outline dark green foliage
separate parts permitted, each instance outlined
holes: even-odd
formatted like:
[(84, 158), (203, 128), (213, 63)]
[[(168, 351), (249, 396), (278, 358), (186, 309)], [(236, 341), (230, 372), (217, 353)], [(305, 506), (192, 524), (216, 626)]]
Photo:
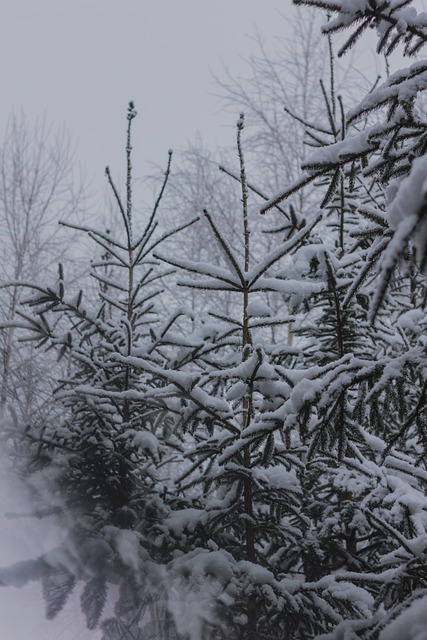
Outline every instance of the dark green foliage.
[(86, 617), (88, 629), (92, 630), (96, 628), (102, 615), (107, 595), (107, 586), (105, 578), (101, 575), (97, 575), (85, 584), (80, 600), (81, 604), (81, 610)]
[(46, 617), (49, 619), (53, 619), (63, 608), (76, 583), (76, 579), (74, 575), (67, 570), (59, 568), (43, 578), (42, 581), (43, 595), (46, 605)]

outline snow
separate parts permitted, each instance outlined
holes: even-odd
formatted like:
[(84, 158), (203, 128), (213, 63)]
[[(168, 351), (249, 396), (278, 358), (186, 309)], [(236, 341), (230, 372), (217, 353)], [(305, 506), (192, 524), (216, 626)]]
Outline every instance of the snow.
[(420, 309), (411, 309), (400, 315), (397, 321), (397, 325), (412, 332), (418, 334), (423, 331), (423, 326), (425, 325), (426, 315), (424, 311)]
[(135, 430), (127, 430), (123, 435), (123, 437), (130, 437), (134, 446), (139, 448), (144, 451), (148, 451), (156, 460), (159, 460), (159, 449), (160, 445), (158, 440), (156, 436), (149, 431), (145, 430), (133, 431)]
[(427, 618), (427, 596), (422, 591), (419, 596), (408, 606), (404, 609), (402, 613), (382, 630), (379, 636), (379, 640), (426, 640)]
[(212, 551), (201, 549), (196, 549), (184, 557), (174, 560), (169, 567), (167, 575), (168, 608), (173, 617), (178, 632), (190, 640), (200, 640), (204, 635), (204, 625), (206, 621), (214, 625), (218, 623), (216, 604), (218, 598), (222, 598), (227, 604), (234, 601), (232, 594), (225, 590), (234, 577), (235, 562), (231, 555), (223, 551)]
[[(387, 19), (381, 19), (374, 23), (379, 37), (381, 38), (389, 27), (392, 19), (396, 21), (396, 30), (400, 33), (405, 33), (407, 26), (416, 27), (420, 32), (426, 31), (427, 25), (427, 16), (424, 12), (418, 14), (414, 7), (401, 7), (403, 3), (398, 0), (388, 0), (385, 6), (381, 6), (382, 13)], [(372, 18), (372, 4), (367, 0), (346, 0), (334, 1), (329, 0), (327, 5), (328, 9), (337, 13), (337, 16), (327, 22), (322, 28), (324, 33), (328, 33), (350, 27), (354, 22), (357, 26), (363, 18)], [(391, 16), (390, 20), (386, 17)]]
[[(146, 549), (167, 547), (167, 559), (155, 565), (169, 595), (167, 604), (183, 637), (198, 640), (204, 635), (204, 622), (215, 622), (217, 602), (231, 608), (238, 596), (240, 621), (246, 622), (241, 600), (254, 591), (274, 613), (288, 610), (304, 617), (302, 606), (312, 603), (338, 627), (346, 622), (349, 637), (358, 622), (343, 619), (338, 605), (348, 603), (369, 619), (376, 603), (361, 583), (380, 586), (406, 570), (405, 561), (425, 552), (427, 545), (427, 503), (421, 487), (427, 473), (414, 462), (418, 444), (414, 438), (401, 456), (394, 446), (384, 461), (387, 445), (370, 423), (369, 401), (383, 402), (384, 388), (411, 368), (411, 385), (426, 372), (425, 355), (417, 346), (392, 359), (382, 353), (415, 338), (400, 331), (401, 341), (393, 344), (394, 325), (387, 326), (389, 342), (370, 334), (379, 343), (362, 360), (349, 353), (324, 367), (306, 365), (304, 343), (295, 332), (293, 358), (271, 359), (268, 344), (261, 339), (270, 329), (252, 330), (253, 344), (242, 347), (242, 292), (251, 292), (248, 316), (272, 320), (269, 306), (263, 302), (265, 292), (279, 292), (279, 312), (325, 290), (327, 247), (308, 235), (321, 218), (317, 214), (309, 224), (245, 271), (238, 253), (208, 217), (226, 266), (161, 254), (156, 257), (190, 275), (179, 283), (195, 288), (237, 292), (237, 304), (214, 321), (201, 319), (195, 304), (186, 324), (197, 326), (194, 334), (179, 323), (171, 332), (167, 320), (145, 345), (126, 316), (122, 322), (92, 320), (101, 337), (98, 341), (84, 328), (80, 337), (85, 348), (74, 352), (77, 365), (84, 363), (93, 375), (80, 378), (87, 384), (71, 384), (58, 396), (71, 404), (81, 397), (103, 424), (119, 426), (123, 400), (135, 401), (161, 420), (166, 412), (171, 425), (168, 443), (147, 429), (118, 428), (117, 442), (131, 445), (128, 461), (138, 481), (143, 475), (147, 451), (157, 461), (166, 459), (164, 500), (154, 476), (146, 478), (159, 507), (159, 518), (148, 523), (140, 521), (134, 530), (110, 526), (92, 530), (86, 541), (64, 551), (60, 545), (46, 555), (47, 562), (69, 568), (79, 576), (96, 575), (118, 557), (131, 576), (142, 581), (155, 564)], [(344, 524), (340, 516), (351, 501), (339, 502), (344, 493), (350, 493), (356, 510), (344, 522), (364, 535), (367, 553), (370, 532), (378, 526), (388, 553), (375, 559), (367, 571), (329, 575), (310, 583), (304, 580), (303, 544), (319, 545), (319, 536), (342, 536)], [(427, 244), (427, 157), (415, 160), (410, 174), (389, 189), (389, 223), (395, 232), (382, 263), (383, 270), (390, 273), (410, 240), (423, 258)], [(384, 127), (377, 126), (314, 152), (305, 165), (306, 172), (299, 185), (339, 165), (382, 149)], [(410, 72), (395, 74), (381, 87), (373, 91), (350, 115), (355, 120), (361, 113), (393, 99), (409, 100), (427, 83), (427, 68), (418, 62)], [(305, 466), (314, 439), (345, 394), (354, 433), (340, 459), (335, 456), (335, 445)], [(44, 562), (23, 562), (12, 570), (0, 570), (0, 580), (17, 586), (41, 577)], [(329, 248), (330, 262), (336, 270), (339, 287), (351, 286), (351, 269), (367, 257), (356, 252), (338, 261)], [(243, 523), (250, 521), (252, 508), (259, 553), (265, 553), (266, 562), (237, 561), (249, 556)], [(349, 23), (369, 6), (368, 0), (333, 2), (342, 24)], [(406, 311), (398, 320), (401, 329), (421, 334), (423, 309)], [(315, 470), (321, 469), (313, 493), (303, 497), (301, 488), (306, 470)], [(397, 27), (400, 31), (417, 19), (413, 12), (401, 10)], [(320, 523), (309, 509), (323, 498), (326, 515)], [(94, 435), (89, 441), (114, 452), (114, 441)], [(112, 276), (99, 277), (100, 283), (125, 292)], [(142, 384), (121, 386), (124, 370)], [(306, 322), (309, 329), (317, 320), (316, 312), (307, 319), (295, 314), (291, 319)], [(284, 569), (280, 558), (292, 561), (291, 545), (299, 559)], [(384, 640), (398, 623), (396, 619), (381, 633)], [(106, 248), (110, 239), (87, 232)], [(286, 343), (286, 331), (278, 333), (271, 339)], [(410, 415), (416, 400), (416, 392), (405, 408)], [(392, 572), (379, 574), (381, 565), (392, 564)], [(325, 356), (314, 342), (309, 352)], [(368, 405), (366, 412), (356, 404), (356, 397)], [(164, 306), (172, 306), (176, 294), (172, 292)], [(248, 510), (248, 479), (253, 489)], [(52, 468), (66, 462), (57, 456)], [(247, 429), (241, 415), (251, 417)], [(402, 117), (403, 110), (398, 108), (394, 117)], [(115, 242), (116, 253), (125, 247)], [(138, 461), (137, 448), (145, 455)], [(179, 369), (181, 356), (187, 364)], [(107, 378), (112, 390), (104, 389)]]
[(204, 521), (207, 513), (202, 509), (190, 508), (186, 508), (188, 509), (176, 510), (171, 513), (165, 521), (165, 525), (170, 528), (170, 529), (177, 538), (182, 534), (184, 530), (188, 528), (190, 531), (194, 531), (198, 525), (200, 523)]
[[(409, 237), (417, 251), (418, 258), (422, 260), (426, 254), (427, 238), (427, 155), (414, 159), (409, 175), (402, 179), (394, 196), (388, 207), (388, 217), (391, 228), (395, 230), (395, 235), (392, 240), (387, 251), (387, 258), (384, 262), (384, 267), (394, 260), (396, 255), (401, 253)], [(427, 266), (424, 271), (427, 273)]]
[(409, 216), (417, 215), (420, 210), (426, 205), (427, 195), (427, 155), (414, 159), (411, 169), (410, 174), (404, 178), (398, 186), (397, 192), (394, 196), (389, 204), (388, 211), (388, 218), (391, 228), (398, 229), (401, 223)]
[(266, 484), (273, 489), (281, 489), (296, 493), (300, 493), (300, 484), (294, 469), (288, 471), (282, 465), (277, 465), (275, 466), (271, 466), (265, 469), (254, 469), (253, 474), (254, 478)]
[(293, 410), (297, 412), (308, 402), (314, 402), (316, 397), (323, 389), (324, 383), (321, 379), (311, 380), (308, 378), (299, 383), (292, 389), (290, 397)]
[(103, 531), (107, 542), (115, 549), (123, 564), (130, 568), (135, 579), (143, 581), (143, 562), (149, 559), (149, 555), (141, 544), (142, 538), (138, 532), (119, 528), (111, 526), (106, 526)]
[(362, 612), (362, 614), (368, 617), (371, 613), (374, 605), (374, 597), (365, 589), (361, 588), (350, 582), (340, 581), (338, 582), (333, 582), (326, 590), (333, 598), (347, 600), (356, 603), (358, 607)]
[(260, 277), (251, 288), (251, 291), (256, 291), (261, 292), (270, 291), (285, 294), (294, 294), (297, 300), (303, 300), (311, 294), (317, 292), (324, 290), (324, 284), (321, 282), (314, 282), (308, 279), (304, 280), (283, 279), (275, 277)]
[(421, 479), (422, 481), (427, 482), (427, 471), (422, 468), (422, 467), (414, 465), (413, 460), (408, 457), (410, 459), (406, 460), (406, 461), (390, 455), (385, 458), (384, 463), (387, 467), (401, 471), (405, 474), (405, 481), (410, 483), (412, 482), (418, 487), (417, 478)]
[[(423, 536), (427, 528), (427, 500), (423, 493), (411, 486), (406, 482), (398, 477), (389, 474), (387, 479), (391, 492), (383, 499), (383, 504), (388, 507), (389, 513), (394, 519), (397, 525), (407, 516), (409, 516), (417, 536)], [(412, 541), (407, 543), (412, 549)]]
[(322, 219), (322, 215), (318, 214), (311, 222), (306, 225), (289, 240), (281, 244), (275, 249), (269, 252), (262, 260), (258, 261), (256, 265), (249, 270), (246, 277), (251, 289), (257, 280), (281, 259), (299, 245), (302, 241)]
[(427, 85), (427, 66), (425, 60), (414, 64), (410, 67), (406, 69), (402, 69), (391, 75), (387, 81), (375, 89), (370, 93), (353, 109), (346, 114), (349, 121), (355, 121), (371, 110), (375, 109), (392, 99), (400, 103), (408, 102), (415, 98), (418, 92), (423, 91)]
[(337, 164), (347, 162), (354, 158), (358, 158), (361, 154), (365, 154), (369, 151), (374, 150), (374, 146), (369, 140), (370, 131), (363, 131), (360, 133), (349, 136), (342, 141), (323, 147), (311, 153), (309, 159), (304, 163), (302, 167), (305, 171), (312, 172), (316, 174), (324, 167), (333, 166)]
[(308, 274), (315, 261), (321, 273), (325, 273), (325, 253), (328, 252), (326, 245), (322, 244), (308, 244), (298, 249), (293, 256), (293, 266), (295, 271), (300, 277)]
[(240, 400), (247, 394), (248, 390), (247, 384), (240, 380), (234, 384), (227, 390), (226, 395), (228, 401)]
[(271, 311), (269, 305), (262, 302), (254, 301), (248, 304), (247, 311), (249, 316), (254, 317), (267, 317), (271, 315)]
[(212, 264), (200, 261), (196, 261), (181, 259), (175, 256), (172, 258), (163, 254), (157, 253), (155, 257), (173, 266), (176, 266), (185, 271), (191, 272), (201, 276), (201, 275), (210, 276), (211, 280), (209, 281), (218, 280), (233, 287), (238, 288), (241, 284), (241, 280), (239, 272), (234, 268), (231, 262), (229, 263), (230, 267), (229, 270)]
[(377, 485), (377, 478), (370, 478), (365, 474), (358, 473), (355, 469), (349, 469), (342, 467), (335, 472), (333, 479), (333, 486), (342, 492), (350, 492), (355, 499), (364, 495), (367, 489), (372, 488)]

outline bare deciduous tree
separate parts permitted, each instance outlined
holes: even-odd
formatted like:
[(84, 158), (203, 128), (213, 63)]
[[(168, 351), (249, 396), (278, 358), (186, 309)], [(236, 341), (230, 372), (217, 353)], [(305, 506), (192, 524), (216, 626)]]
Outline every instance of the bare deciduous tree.
[[(69, 242), (64, 240), (58, 220), (77, 216), (83, 196), (83, 190), (81, 176), (77, 181), (74, 169), (74, 151), (70, 134), (64, 127), (56, 129), (43, 119), (32, 126), (24, 115), (13, 114), (9, 120), (0, 149), (0, 233), (3, 259), (0, 264), (0, 283), (34, 280), (41, 276), (45, 277), (56, 265), (58, 261), (73, 257), (68, 252)], [(30, 346), (20, 349), (15, 339), (13, 326), (8, 326), (15, 320), (20, 293), (16, 285), (1, 290), (1, 321), (5, 326), (0, 338), (1, 352), (1, 393), (0, 400), (2, 408), (10, 400), (21, 415), (27, 420), (38, 404), (37, 395), (41, 391), (40, 380), (46, 381), (46, 375), (39, 375), (40, 357), (36, 368), (34, 352)]]

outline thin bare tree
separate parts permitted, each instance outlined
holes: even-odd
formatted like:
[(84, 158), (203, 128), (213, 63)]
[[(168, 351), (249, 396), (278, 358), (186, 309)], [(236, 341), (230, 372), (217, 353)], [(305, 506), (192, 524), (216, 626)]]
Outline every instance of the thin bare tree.
[[(76, 218), (81, 208), (83, 196), (82, 176), (76, 176), (75, 165), (75, 152), (70, 134), (65, 127), (55, 128), (43, 118), (32, 126), (23, 113), (11, 115), (0, 148), (0, 235), (2, 250), (2, 259), (0, 263), (0, 283), (30, 281), (44, 277), (55, 268), (58, 262), (73, 258), (68, 250), (70, 243), (65, 241), (58, 220)], [(35, 359), (34, 349), (27, 345), (23, 348), (16, 342), (13, 325), (16, 316), (20, 293), (20, 288), (16, 285), (1, 289), (0, 317), (4, 327), (0, 334), (1, 374), (0, 402), (2, 409), (9, 400), (21, 416), (28, 420), (37, 407), (42, 405), (36, 400), (41, 390), (41, 380), (46, 383), (46, 375), (40, 373), (41, 359)]]

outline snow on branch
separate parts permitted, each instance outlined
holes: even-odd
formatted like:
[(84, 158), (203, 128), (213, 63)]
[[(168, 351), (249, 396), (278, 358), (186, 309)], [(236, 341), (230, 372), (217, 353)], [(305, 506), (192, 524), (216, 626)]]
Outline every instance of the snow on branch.
[(379, 38), (376, 52), (389, 55), (400, 42), (404, 42), (404, 55), (413, 56), (427, 42), (427, 13), (418, 13), (414, 7), (409, 6), (413, 0), (343, 0), (339, 1), (305, 0), (294, 0), (294, 4), (314, 7), (322, 9), (330, 14), (336, 14), (336, 16), (325, 24), (322, 29), (325, 34), (330, 34), (354, 27), (353, 32), (338, 52), (338, 56), (344, 55), (368, 28), (376, 28)]

